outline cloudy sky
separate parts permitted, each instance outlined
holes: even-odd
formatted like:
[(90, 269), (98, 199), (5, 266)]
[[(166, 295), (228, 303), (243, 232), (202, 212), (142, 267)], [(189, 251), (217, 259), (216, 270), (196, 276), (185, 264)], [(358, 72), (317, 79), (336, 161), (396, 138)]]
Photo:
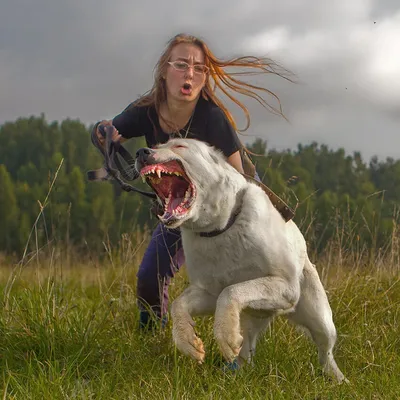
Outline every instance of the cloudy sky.
[(0, 10), (0, 123), (43, 113), (49, 121), (76, 117), (86, 124), (116, 115), (131, 101), (151, 87), (154, 65), (169, 38), (179, 32), (185, 31), (203, 37), (218, 56), (225, 57), (247, 54), (263, 55), (273, 58), (294, 73), (298, 83), (292, 84), (268, 75), (263, 82), (278, 94), (289, 122), (265, 111), (253, 103), (248, 103), (252, 115), (251, 138), (244, 140), (252, 142), (254, 137), (266, 139), (270, 148), (296, 148), (298, 143), (306, 144), (315, 141), (326, 144), (333, 149), (344, 147), (348, 153), (359, 149), (367, 162), (371, 156), (400, 158), (400, 2), (396, 0), (246, 0), (204, 0), (198, 1), (164, 0), (69, 0), (65, 1), (43, 0), (2, 0)]

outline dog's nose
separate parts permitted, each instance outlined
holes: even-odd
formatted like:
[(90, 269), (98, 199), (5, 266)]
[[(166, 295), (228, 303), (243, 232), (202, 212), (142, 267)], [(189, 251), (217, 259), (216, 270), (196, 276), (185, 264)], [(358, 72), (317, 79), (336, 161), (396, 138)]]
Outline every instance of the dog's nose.
[(145, 147), (146, 148), (140, 148), (136, 153), (136, 160), (143, 164), (146, 164), (149, 158), (153, 153), (154, 151), (149, 148)]

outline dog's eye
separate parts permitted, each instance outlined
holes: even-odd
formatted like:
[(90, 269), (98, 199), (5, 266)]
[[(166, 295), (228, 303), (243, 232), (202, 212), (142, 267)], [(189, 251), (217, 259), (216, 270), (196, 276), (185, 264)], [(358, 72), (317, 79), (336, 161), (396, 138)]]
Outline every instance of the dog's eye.
[(188, 148), (186, 146), (182, 145), (176, 145), (172, 147), (176, 148)]

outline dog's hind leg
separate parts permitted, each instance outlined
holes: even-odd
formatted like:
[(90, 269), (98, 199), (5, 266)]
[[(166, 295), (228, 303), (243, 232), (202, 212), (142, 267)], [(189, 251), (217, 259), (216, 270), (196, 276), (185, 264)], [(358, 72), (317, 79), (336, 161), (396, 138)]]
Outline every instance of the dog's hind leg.
[(307, 264), (304, 270), (304, 278), (301, 284), (301, 296), (294, 312), (286, 315), (289, 320), (305, 328), (318, 348), (319, 361), (325, 373), (335, 378), (340, 382), (347, 381), (337, 365), (333, 355), (333, 350), (336, 340), (336, 329), (332, 317), (332, 312), (324, 289), (317, 272), (313, 265), (307, 260)]
[(239, 355), (238, 362), (241, 367), (245, 363), (252, 365), (255, 353), (257, 341), (260, 333), (261, 333), (267, 329), (269, 325), (272, 318), (261, 318), (253, 316), (249, 314), (245, 311), (241, 312), (240, 320), (241, 330), (243, 338), (243, 343)]
[(194, 330), (194, 321), (191, 317), (203, 315), (210, 315), (214, 313), (216, 302), (216, 298), (201, 288), (192, 285), (185, 289), (183, 293), (172, 303), (171, 310), (171, 314), (173, 326), (172, 333), (174, 342), (177, 348), (183, 353), (189, 356), (200, 363), (204, 361), (205, 353), (203, 343), (201, 339), (196, 334)]
[(240, 315), (243, 310), (248, 308), (260, 311), (267, 311), (271, 316), (278, 313), (285, 313), (293, 310), (300, 296), (300, 289), (298, 281), (289, 281), (284, 278), (269, 276), (235, 284), (227, 287), (222, 291), (218, 299), (215, 313), (214, 334), (220, 349), (225, 359), (230, 362), (234, 360), (240, 353), (243, 343), (243, 337), (240, 331)]

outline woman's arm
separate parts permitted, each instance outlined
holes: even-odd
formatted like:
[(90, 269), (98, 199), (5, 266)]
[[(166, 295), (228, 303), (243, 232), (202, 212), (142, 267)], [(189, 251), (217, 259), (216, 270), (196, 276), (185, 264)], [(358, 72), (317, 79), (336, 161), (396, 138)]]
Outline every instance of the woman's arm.
[(242, 164), (242, 160), (241, 158), (240, 151), (237, 151), (227, 158), (227, 161), (237, 170), (241, 173), (243, 174), (244, 172)]
[(242, 146), (237, 136), (237, 134), (221, 109), (217, 107), (213, 107), (208, 118), (208, 123), (207, 127), (209, 140), (210, 144), (221, 150), (227, 158), (227, 161), (237, 170), (241, 173), (245, 173), (244, 172), (240, 150), (241, 150)]
[(118, 115), (111, 120), (103, 120), (97, 123), (96, 130), (96, 134), (102, 146), (104, 146), (104, 139), (99, 131), (98, 127), (101, 123), (103, 125), (114, 126), (113, 138), (112, 138), (114, 142), (120, 142), (122, 143), (133, 137), (143, 136), (143, 131), (147, 131), (145, 130), (142, 125), (144, 122), (144, 116), (146, 116), (146, 112), (144, 108), (135, 107), (134, 103), (131, 103)]

